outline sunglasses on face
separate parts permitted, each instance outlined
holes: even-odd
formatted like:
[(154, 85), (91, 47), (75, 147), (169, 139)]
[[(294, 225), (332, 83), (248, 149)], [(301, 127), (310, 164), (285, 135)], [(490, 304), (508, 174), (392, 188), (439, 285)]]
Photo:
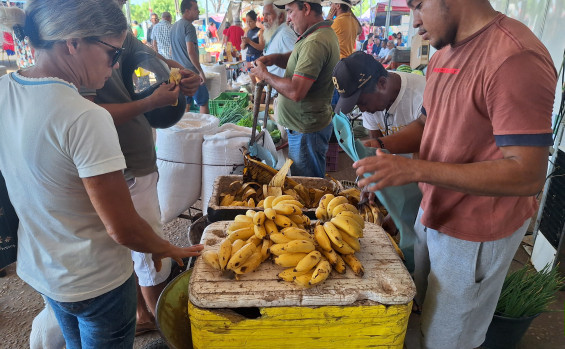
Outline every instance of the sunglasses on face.
[(119, 48), (105, 42), (101, 40), (97, 39), (95, 39), (95, 41), (111, 48), (114, 50), (111, 54), (110, 52), (109, 54), (112, 60), (111, 65), (112, 68), (118, 61), (120, 57), (124, 50), (124, 48)]

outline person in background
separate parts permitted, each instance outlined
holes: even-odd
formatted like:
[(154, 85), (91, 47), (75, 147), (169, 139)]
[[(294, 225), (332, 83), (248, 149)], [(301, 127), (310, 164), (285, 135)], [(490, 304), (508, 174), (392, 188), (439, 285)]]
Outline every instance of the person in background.
[(401, 47), (405, 46), (403, 39), (403, 36), (401, 32), (398, 32), (396, 35), (395, 42), (395, 46), (397, 47)]
[[(264, 55), (279, 54), (284, 54), (292, 51), (294, 47), (297, 37), (296, 33), (286, 24), (286, 12), (273, 5), (273, 0), (265, 0), (263, 7), (264, 24), (263, 37), (265, 42)], [(267, 71), (272, 74), (280, 77), (284, 77), (285, 69), (275, 65), (267, 66)], [(272, 92), (272, 97), (276, 96), (277, 92), (273, 87)], [(255, 78), (250, 71), (250, 76), (252, 76), (252, 82)]]
[[(278, 0), (273, 3), (280, 8), (284, 5), (288, 17), (287, 21), (292, 25), (295, 32), (300, 35), (292, 52), (263, 56), (256, 61), (256, 67), (251, 70), (254, 75), (265, 81), (278, 91), (278, 123), (288, 129), (289, 156), (294, 162), (291, 169), (293, 175), (324, 178), (326, 169), (326, 154), (329, 146), (328, 142), (333, 131), (332, 119), (333, 113), (330, 105), (333, 89), (331, 72), (339, 59), (339, 46), (337, 36), (330, 26), (331, 22), (324, 20), (320, 0), (299, 1), (287, 0)], [(268, 72), (266, 67), (274, 65), (287, 69), (282, 78)]]
[(241, 26), (241, 21), (238, 17), (232, 26), (225, 29), (223, 33), (224, 37), (223, 40), (223, 44), (225, 47), (229, 41), (232, 45), (232, 48), (235, 50), (240, 51), (241, 49), (242, 38), (245, 34)]
[(362, 31), (361, 25), (351, 10), (351, 4), (350, 0), (331, 0), (332, 4), (327, 18), (328, 21), (335, 16), (335, 18), (331, 26), (338, 38), (340, 50), (340, 59), (347, 57), (355, 51), (356, 38)]
[(210, 23), (208, 27), (208, 36), (210, 39), (210, 41), (214, 43), (218, 41), (218, 36), (216, 24), (212, 21), (210, 19)]
[(206, 77), (199, 61), (199, 57), (198, 40), (195, 27), (191, 23), (199, 18), (199, 10), (197, 0), (182, 0), (180, 8), (183, 17), (173, 25), (171, 29), (171, 34), (172, 56), (173, 60), (179, 63), (184, 67), (192, 71), (200, 76), (200, 85), (194, 96), (187, 96), (187, 112), (194, 99), (199, 108), (201, 114), (209, 114), (209, 105), (208, 107), (209, 95), (206, 85)]
[(147, 43), (148, 45), (152, 46), (152, 31), (156, 24), (159, 23), (159, 18), (156, 13), (151, 13), (150, 18), (150, 24), (147, 29), (147, 33), (146, 37)]
[(172, 59), (171, 48), (171, 33), (172, 23), (171, 25), (172, 17), (169, 12), (163, 12), (161, 17), (163, 21), (161, 21), (155, 25), (152, 31), (152, 46), (154, 50), (164, 57), (168, 59)]
[(377, 56), (380, 49), (380, 46), (374, 40), (374, 35), (373, 33), (369, 33), (367, 37), (369, 38), (364, 42), (362, 47), (362, 51), (375, 57)]
[[(366, 41), (366, 39), (371, 32), (371, 27), (368, 22), (364, 22), (362, 28), (362, 32), (363, 33), (359, 34), (360, 38), (362, 34), (363, 35), (365, 39)], [(361, 38), (358, 40), (363, 42), (365, 40), (361, 40)]]
[(132, 23), (132, 31), (134, 35), (138, 40), (143, 41), (145, 40), (144, 32), (143, 29), (135, 19)]
[(171, 257), (181, 264), (184, 257), (198, 255), (203, 246), (179, 248), (158, 236), (150, 225), (138, 215), (130, 197), (122, 172), (126, 165), (112, 119), (107, 111), (80, 96), (77, 87), (101, 88), (113, 73), (124, 50), (122, 46), (127, 34), (127, 23), (124, 15), (115, 2), (90, 0), (72, 1), (63, 0), (41, 1), (26, 1), (25, 12), (13, 7), (12, 13), (38, 53), (35, 66), (0, 77), (0, 102), (5, 112), (0, 115), (0, 169), (5, 179), (10, 198), (19, 218), (17, 274), (21, 278), (45, 297), (62, 329), (67, 348), (99, 348), (132, 347), (135, 333), (136, 284), (131, 261), (130, 249), (149, 253), (157, 271), (162, 268), (162, 259)]
[(263, 36), (263, 32), (257, 25), (257, 14), (252, 10), (246, 14), (246, 20), (248, 28), (246, 35), (242, 39), (241, 50), (247, 48), (246, 59), (248, 71), (251, 66), (250, 63), (254, 61), (258, 58), (262, 56), (263, 50), (265, 46), (265, 42)]
[(420, 322), (422, 348), (476, 348), (481, 346), (494, 313), (507, 272), (537, 207), (536, 196), (545, 184), (549, 148), (553, 143), (551, 124), (557, 73), (548, 50), (525, 25), (496, 11), (489, 1), (423, 0), (409, 2), (413, 15), (413, 25), (421, 36), (437, 49), (429, 62), (421, 117), (397, 133), (380, 139), (384, 148), (393, 153), (420, 152), (418, 160), (387, 154), (379, 149), (374, 156), (360, 160), (353, 165), (360, 177), (371, 174), (359, 182), (360, 186), (369, 185), (369, 190), (374, 191), (389, 187), (418, 182), (423, 195), (415, 227), (416, 234), (414, 279), (417, 287), (416, 302), (423, 307)]
[(378, 57), (377, 60), (384, 65), (388, 65), (392, 60), (394, 53), (395, 48), (393, 40), (388, 40), (386, 43), (386, 48), (380, 52)]

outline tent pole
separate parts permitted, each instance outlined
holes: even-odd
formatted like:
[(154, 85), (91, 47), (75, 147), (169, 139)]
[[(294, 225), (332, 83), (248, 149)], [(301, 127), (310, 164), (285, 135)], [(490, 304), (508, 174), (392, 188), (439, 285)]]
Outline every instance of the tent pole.
[(391, 13), (392, 5), (392, 0), (388, 0), (388, 5), (386, 18), (385, 27), (385, 31), (384, 35), (386, 39), (388, 37), (390, 22)]

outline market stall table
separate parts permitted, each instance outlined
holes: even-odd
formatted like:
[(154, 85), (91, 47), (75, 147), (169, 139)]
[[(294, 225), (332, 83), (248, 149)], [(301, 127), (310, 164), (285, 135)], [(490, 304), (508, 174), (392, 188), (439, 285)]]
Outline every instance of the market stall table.
[[(239, 281), (226, 277), (203, 262), (201, 258), (197, 259), (189, 287), (189, 312), (194, 348), (231, 348), (235, 347), (250, 348), (328, 348), (332, 347), (349, 348), (402, 348), (415, 292), (414, 283), (381, 227), (367, 222), (361, 242), (361, 250), (356, 255), (364, 265), (365, 273), (363, 277), (356, 277), (350, 269), (343, 275), (332, 272), (331, 277), (322, 284), (310, 289), (304, 289), (292, 283), (277, 281), (277, 274), (284, 269), (266, 260), (255, 272), (241, 276)], [(216, 249), (224, 237), (228, 222), (214, 222), (206, 228), (202, 239), (205, 249)]]

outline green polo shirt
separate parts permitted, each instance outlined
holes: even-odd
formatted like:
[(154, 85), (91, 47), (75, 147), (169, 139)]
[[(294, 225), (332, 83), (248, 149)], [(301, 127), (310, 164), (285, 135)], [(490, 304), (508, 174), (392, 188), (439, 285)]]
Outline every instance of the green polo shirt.
[(332, 81), (332, 72), (339, 59), (339, 48), (338, 39), (331, 26), (332, 21), (322, 21), (307, 29), (298, 39), (288, 61), (284, 77), (289, 78), (296, 76), (314, 81), (305, 98), (297, 102), (280, 95), (278, 103), (278, 123), (291, 130), (303, 133), (310, 133), (320, 131), (329, 125), (332, 119), (333, 113), (331, 106), (331, 100), (334, 89)]

